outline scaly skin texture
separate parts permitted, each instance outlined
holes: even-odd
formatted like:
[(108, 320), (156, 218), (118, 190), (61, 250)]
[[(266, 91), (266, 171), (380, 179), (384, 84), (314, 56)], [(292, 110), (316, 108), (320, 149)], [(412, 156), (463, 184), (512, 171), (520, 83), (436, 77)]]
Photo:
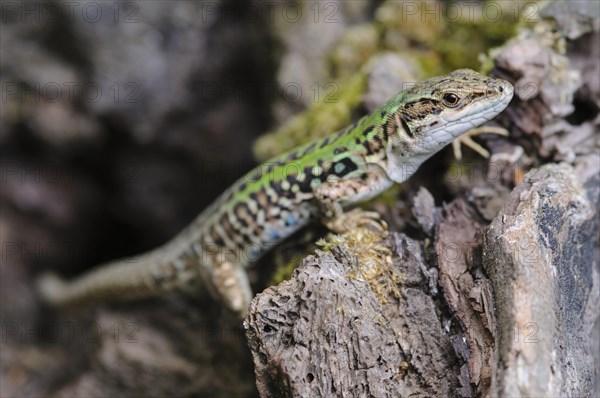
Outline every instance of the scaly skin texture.
[(41, 280), (41, 295), (52, 305), (63, 306), (101, 300), (120, 300), (146, 297), (177, 289), (189, 290), (204, 285), (229, 308), (243, 316), (253, 296), (244, 270), (269, 249), (312, 221), (320, 220), (328, 227), (336, 232), (355, 227), (371, 217), (373, 213), (343, 212), (343, 207), (375, 197), (394, 183), (401, 183), (411, 176), (423, 162), (462, 134), (496, 116), (507, 106), (513, 94), (513, 87), (508, 82), (483, 76), (471, 70), (464, 69), (419, 83), (389, 100), (383, 107), (364, 117), (351, 126), (331, 136), (312, 142), (281, 155), (255, 168), (229, 188), (185, 229), (169, 242), (150, 253), (100, 266), (72, 282), (65, 283), (51, 276)]

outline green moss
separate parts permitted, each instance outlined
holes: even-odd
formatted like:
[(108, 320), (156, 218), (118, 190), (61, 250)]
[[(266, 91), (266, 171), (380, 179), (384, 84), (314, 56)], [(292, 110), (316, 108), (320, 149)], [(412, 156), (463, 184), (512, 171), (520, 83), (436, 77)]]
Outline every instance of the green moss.
[(362, 104), (362, 97), (366, 86), (367, 78), (365, 72), (358, 72), (347, 80), (330, 88), (327, 95), (321, 97), (321, 102), (316, 103), (304, 112), (294, 117), (278, 129), (259, 138), (255, 143), (254, 152), (259, 161), (264, 161), (297, 146), (318, 138), (326, 136), (344, 128), (353, 121), (353, 112)]
[(281, 243), (271, 252), (273, 257), (274, 269), (268, 281), (269, 285), (275, 285), (290, 278), (294, 270), (302, 261), (305, 257), (314, 252), (317, 246), (314, 242), (319, 235), (316, 233), (317, 229), (313, 228), (309, 228), (296, 235), (291, 239)]
[(402, 2), (390, 0), (383, 3), (376, 11), (372, 22), (350, 28), (328, 55), (330, 81), (335, 82), (321, 88), (318, 102), (280, 127), (257, 140), (254, 147), (254, 153), (259, 161), (263, 161), (294, 147), (343, 129), (356, 118), (367, 84), (365, 67), (374, 56), (384, 51), (395, 51), (408, 58), (421, 68), (418, 74), (424, 77), (442, 74), (458, 68), (469, 68), (487, 71), (491, 70), (492, 60), (483, 56), (491, 48), (499, 46), (514, 35), (523, 22), (515, 23), (524, 14), (511, 2), (498, 2), (490, 0), (481, 4), (471, 2), (468, 6), (460, 3), (426, 2)]
[(429, 1), (411, 2), (402, 2), (391, 0), (381, 5), (376, 13), (375, 22), (381, 32), (382, 41), (380, 47), (416, 57), (426, 76), (446, 73), (459, 68), (479, 69), (479, 56), (489, 49), (500, 45), (515, 35), (525, 16), (517, 4), (510, 2), (500, 2), (489, 0), (483, 3), (433, 2)]
[(340, 80), (350, 79), (355, 75), (357, 70), (359, 70), (365, 65), (379, 52), (379, 43), (378, 32), (376, 28), (373, 24), (362, 24), (350, 28), (342, 37), (334, 47), (328, 57), (329, 71), (329, 75)]
[(316, 243), (326, 252), (338, 249), (353, 255), (355, 261), (350, 261), (347, 268), (347, 274), (348, 278), (367, 283), (376, 295), (382, 304), (387, 303), (390, 296), (397, 300), (400, 296), (398, 286), (405, 280), (404, 276), (393, 267), (392, 258), (392, 253), (386, 238), (388, 234), (386, 227), (379, 231), (358, 227), (338, 235), (332, 234)]
[(283, 281), (290, 279), (292, 274), (295, 269), (299, 264), (295, 259), (290, 259), (285, 263), (277, 264), (275, 270), (268, 283), (269, 286), (273, 286), (277, 285)]
[(393, 207), (397, 203), (399, 195), (401, 194), (403, 188), (401, 184), (394, 184), (389, 188), (376, 197), (372, 199), (361, 204), (361, 207), (365, 209), (372, 209), (374, 203), (381, 203), (389, 207)]

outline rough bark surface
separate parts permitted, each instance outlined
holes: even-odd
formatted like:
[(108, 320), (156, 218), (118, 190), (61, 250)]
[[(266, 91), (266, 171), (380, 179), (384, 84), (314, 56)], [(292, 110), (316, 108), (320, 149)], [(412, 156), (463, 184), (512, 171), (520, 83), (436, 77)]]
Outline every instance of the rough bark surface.
[(466, 331), (465, 336), (466, 342), (462, 343), (470, 350), (466, 356), (468, 370), (461, 372), (469, 375), (471, 385), (476, 386), (477, 395), (486, 395), (490, 387), (493, 367), (494, 331), (495, 320), (492, 295), (492, 286), (482, 270), (481, 255), (482, 220), (459, 199), (448, 206), (444, 206), (442, 219), (437, 228), (435, 247), (440, 275), (439, 280), (445, 299), (454, 314), (462, 330)]
[(598, 276), (594, 264), (594, 239), (597, 233), (597, 219), (593, 205), (569, 164), (547, 165), (526, 175), (523, 183), (515, 188), (504, 208), (487, 229), (484, 250), (484, 265), (493, 285), (496, 302), (496, 353), (498, 360), (491, 396), (589, 396), (593, 388), (594, 366), (590, 343), (591, 329), (600, 312), (598, 308)]
[(306, 259), (289, 280), (258, 295), (253, 302), (245, 327), (255, 363), (258, 389), (262, 397), (344, 397), (367, 396), (387, 397), (408, 396), (455, 396), (455, 391), (461, 387), (459, 378), (461, 361), (453, 347), (452, 337), (442, 329), (444, 322), (436, 312), (435, 298), (431, 297), (428, 278), (423, 272), (426, 268), (421, 244), (399, 233), (392, 236), (394, 251), (394, 265), (405, 278), (399, 300), (389, 296), (385, 304), (366, 282), (348, 277), (349, 265), (356, 261), (354, 254), (335, 247), (331, 253), (319, 253)]

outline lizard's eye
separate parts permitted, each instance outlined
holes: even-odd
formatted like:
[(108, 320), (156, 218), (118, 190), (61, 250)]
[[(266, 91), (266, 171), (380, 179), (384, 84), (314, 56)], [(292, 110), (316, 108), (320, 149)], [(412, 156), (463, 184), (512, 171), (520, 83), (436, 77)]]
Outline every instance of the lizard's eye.
[(460, 99), (459, 96), (453, 93), (446, 93), (441, 97), (447, 107), (455, 107), (458, 103)]

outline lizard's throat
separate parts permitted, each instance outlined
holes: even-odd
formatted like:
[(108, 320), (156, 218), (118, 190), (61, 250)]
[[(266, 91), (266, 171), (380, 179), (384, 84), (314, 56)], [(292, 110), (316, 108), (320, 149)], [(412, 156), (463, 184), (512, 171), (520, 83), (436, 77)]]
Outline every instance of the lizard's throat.
[(401, 183), (405, 181), (416, 172), (420, 165), (438, 151), (423, 151), (416, 142), (405, 141), (401, 139), (390, 140), (386, 150), (387, 172), (389, 178), (397, 183)]

